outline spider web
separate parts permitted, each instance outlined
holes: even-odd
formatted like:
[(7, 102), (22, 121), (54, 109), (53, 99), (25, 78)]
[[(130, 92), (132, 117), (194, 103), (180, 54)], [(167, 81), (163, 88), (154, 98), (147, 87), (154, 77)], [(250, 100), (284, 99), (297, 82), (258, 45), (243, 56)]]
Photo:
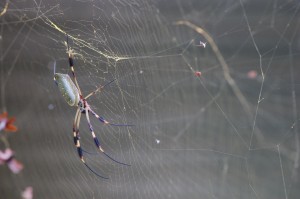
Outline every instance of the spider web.
[[(298, 58), (299, 44), (299, 1), (292, 0), (240, 1), (197, 1), (193, 0), (181, 1), (88, 1), (46, 1), (25, 0), (9, 2), (8, 10), (0, 17), (1, 27), (0, 53), (1, 57), (1, 108), (16, 116), (19, 133), (8, 139), (25, 167), (21, 176), (12, 176), (5, 167), (0, 167), (1, 176), (0, 191), (5, 198), (19, 198), (18, 191), (28, 184), (33, 185), (35, 198), (270, 198), (299, 198), (299, 161), (300, 151), (298, 125), (299, 62)], [(70, 74), (65, 43), (67, 33), (69, 37), (70, 45), (74, 52), (75, 70), (81, 90), (86, 95), (105, 83), (117, 79), (104, 90), (88, 99), (89, 103), (94, 111), (113, 123), (134, 124), (134, 127), (115, 127), (104, 125), (90, 115), (94, 129), (106, 152), (118, 160), (130, 164), (130, 168), (116, 164), (97, 152), (84, 115), (80, 119), (81, 146), (92, 154), (84, 154), (87, 163), (100, 174), (110, 178), (103, 180), (89, 172), (79, 160), (72, 139), (72, 126), (76, 109), (67, 105), (53, 82), (53, 67), (56, 62), (56, 72)], [(205, 48), (198, 46), (200, 41), (207, 42)], [(200, 77), (195, 75), (196, 70), (202, 72)], [(204, 30), (209, 34), (198, 34)]]

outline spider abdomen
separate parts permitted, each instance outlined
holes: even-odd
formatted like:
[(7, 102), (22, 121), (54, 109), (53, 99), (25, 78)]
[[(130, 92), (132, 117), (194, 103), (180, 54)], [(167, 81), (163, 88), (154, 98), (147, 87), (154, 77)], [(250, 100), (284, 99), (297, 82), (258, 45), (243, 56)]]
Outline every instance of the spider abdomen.
[(54, 76), (57, 83), (58, 87), (60, 91), (67, 103), (71, 106), (77, 106), (78, 102), (79, 102), (80, 98), (79, 92), (77, 88), (73, 82), (68, 74), (55, 73), (55, 75)]

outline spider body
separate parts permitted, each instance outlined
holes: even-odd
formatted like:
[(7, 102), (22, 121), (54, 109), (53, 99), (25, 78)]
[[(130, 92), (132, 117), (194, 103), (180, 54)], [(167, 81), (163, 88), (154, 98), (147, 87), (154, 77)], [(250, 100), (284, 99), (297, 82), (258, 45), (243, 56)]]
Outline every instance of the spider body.
[(85, 109), (88, 105), (85, 99), (80, 95), (79, 91), (76, 86), (73, 82), (68, 74), (55, 73), (54, 76), (55, 80), (60, 91), (66, 102), (71, 106), (78, 106), (78, 109), (79, 107), (81, 113), (85, 113)]
[(77, 106), (77, 110), (74, 121), (73, 126), (73, 137), (74, 143), (77, 149), (78, 155), (83, 164), (92, 172), (99, 177), (106, 179), (109, 179), (106, 177), (104, 177), (92, 169), (85, 161), (83, 156), (84, 152), (89, 153), (82, 149), (80, 144), (79, 129), (81, 114), (85, 114), (87, 122), (88, 122), (89, 130), (92, 136), (95, 145), (98, 149), (103, 154), (110, 159), (115, 162), (126, 166), (130, 166), (130, 165), (118, 161), (113, 158), (105, 152), (101, 145), (99, 140), (94, 132), (93, 127), (90, 121), (89, 115), (90, 113), (97, 119), (102, 123), (106, 125), (117, 126), (135, 126), (128, 124), (120, 124), (110, 123), (102, 117), (95, 113), (89, 105), (87, 101), (88, 98), (94, 95), (98, 92), (100, 92), (107, 86), (115, 81), (115, 79), (107, 83), (103, 86), (100, 86), (95, 90), (84, 97), (83, 96), (76, 78), (74, 68), (73, 52), (72, 49), (69, 49), (68, 40), (68, 36), (66, 41), (68, 51), (67, 52), (69, 56), (68, 58), (70, 69), (71, 67), (72, 75), (74, 82), (71, 78), (68, 74), (55, 73), (56, 63), (55, 61), (54, 65), (54, 80), (66, 102), (71, 106)]
[(77, 106), (80, 100), (80, 95), (78, 90), (76, 86), (73, 82), (68, 74), (55, 73), (54, 76), (55, 79), (57, 83), (57, 85), (62, 95), (67, 103), (71, 106)]

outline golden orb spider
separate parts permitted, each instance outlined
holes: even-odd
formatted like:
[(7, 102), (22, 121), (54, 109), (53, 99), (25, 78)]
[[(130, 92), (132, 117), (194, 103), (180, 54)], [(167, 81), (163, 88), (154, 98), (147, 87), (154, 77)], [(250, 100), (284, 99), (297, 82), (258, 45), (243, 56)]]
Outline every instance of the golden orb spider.
[(85, 97), (83, 96), (78, 83), (76, 77), (74, 69), (74, 65), (73, 54), (72, 49), (69, 48), (68, 35), (67, 36), (67, 49), (68, 55), (69, 65), (71, 69), (74, 82), (73, 82), (68, 74), (55, 73), (56, 66), (56, 62), (54, 65), (54, 80), (60, 91), (67, 103), (71, 106), (77, 106), (77, 110), (74, 121), (73, 125), (73, 129), (74, 143), (77, 149), (78, 154), (80, 158), (83, 163), (90, 171), (96, 175), (101, 178), (108, 179), (108, 178), (103, 176), (99, 174), (90, 167), (85, 161), (83, 157), (83, 152), (87, 152), (82, 149), (80, 145), (79, 128), (81, 114), (85, 114), (89, 127), (91, 133), (95, 144), (98, 149), (107, 157), (116, 163), (121, 164), (126, 166), (130, 166), (129, 164), (123, 163), (116, 160), (106, 153), (101, 146), (99, 141), (94, 132), (93, 127), (90, 121), (89, 114), (90, 112), (94, 116), (101, 122), (104, 124), (114, 126), (135, 126), (128, 124), (117, 124), (111, 123), (106, 120), (101, 116), (100, 116), (93, 111), (87, 102), (87, 99), (97, 93), (102, 91), (105, 87), (117, 80), (115, 79), (107, 83), (103, 86), (100, 85), (96, 90), (90, 93)]

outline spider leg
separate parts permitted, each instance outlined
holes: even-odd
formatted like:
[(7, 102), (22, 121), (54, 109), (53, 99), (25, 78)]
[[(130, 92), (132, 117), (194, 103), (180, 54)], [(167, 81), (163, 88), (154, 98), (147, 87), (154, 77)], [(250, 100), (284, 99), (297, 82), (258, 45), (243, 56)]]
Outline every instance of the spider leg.
[(73, 127), (74, 143), (77, 149), (78, 154), (80, 158), (80, 159), (87, 168), (93, 173), (97, 176), (104, 179), (110, 179), (99, 174), (90, 167), (85, 161), (83, 157), (83, 151), (80, 145), (79, 131), (80, 115), (81, 117), (80, 110), (78, 109), (75, 116)]
[(72, 75), (74, 79), (75, 84), (80, 94), (81, 95), (82, 95), (79, 85), (77, 81), (77, 79), (75, 73), (74, 66), (74, 62), (72, 50), (69, 46), (68, 35), (66, 35), (67, 37), (67, 49), (68, 53), (69, 65), (71, 69), (72, 73)]
[(99, 141), (95, 134), (89, 118), (89, 112), (88, 110), (90, 109), (86, 108), (86, 117), (88, 122), (89, 128), (94, 140), (94, 142), (98, 149), (107, 157), (113, 161), (119, 164), (127, 166), (131, 166), (131, 165), (124, 163), (121, 162), (116, 160), (106, 153), (101, 146)]
[(105, 86), (100, 85), (97, 89), (90, 93), (84, 98), (87, 99), (92, 96), (98, 92), (100, 92), (107, 86), (115, 81), (117, 79), (114, 79), (112, 80), (104, 85)]
[(56, 69), (56, 61), (55, 59), (53, 67), (54, 75), (54, 80), (56, 85), (58, 86), (58, 84), (55, 77)]
[[(111, 123), (106, 120), (101, 116), (97, 115), (91, 108), (89, 108), (89, 112), (90, 110), (92, 114), (101, 122), (105, 124), (108, 124), (114, 126), (134, 126), (136, 125), (128, 124), (119, 124)], [(100, 86), (94, 91), (87, 95), (85, 98), (86, 99), (92, 96), (98, 92), (100, 92), (107, 86), (115, 81), (117, 79), (114, 79), (112, 80), (104, 85), (105, 86)]]
[[(79, 128), (81, 115), (80, 113), (77, 118), (76, 125), (76, 127), (79, 135)], [(87, 154), (94, 155), (99, 155), (99, 153), (90, 152), (85, 150), (85, 149), (81, 147), (83, 152)], [(75, 139), (74, 141), (74, 142), (76, 146)], [(81, 138), (79, 136), (78, 134), (78, 138)]]
[(94, 112), (90, 107), (88, 110), (101, 122), (105, 124), (107, 124), (113, 126), (136, 126), (132, 124), (119, 124), (111, 123), (106, 120), (101, 116), (100, 116)]

